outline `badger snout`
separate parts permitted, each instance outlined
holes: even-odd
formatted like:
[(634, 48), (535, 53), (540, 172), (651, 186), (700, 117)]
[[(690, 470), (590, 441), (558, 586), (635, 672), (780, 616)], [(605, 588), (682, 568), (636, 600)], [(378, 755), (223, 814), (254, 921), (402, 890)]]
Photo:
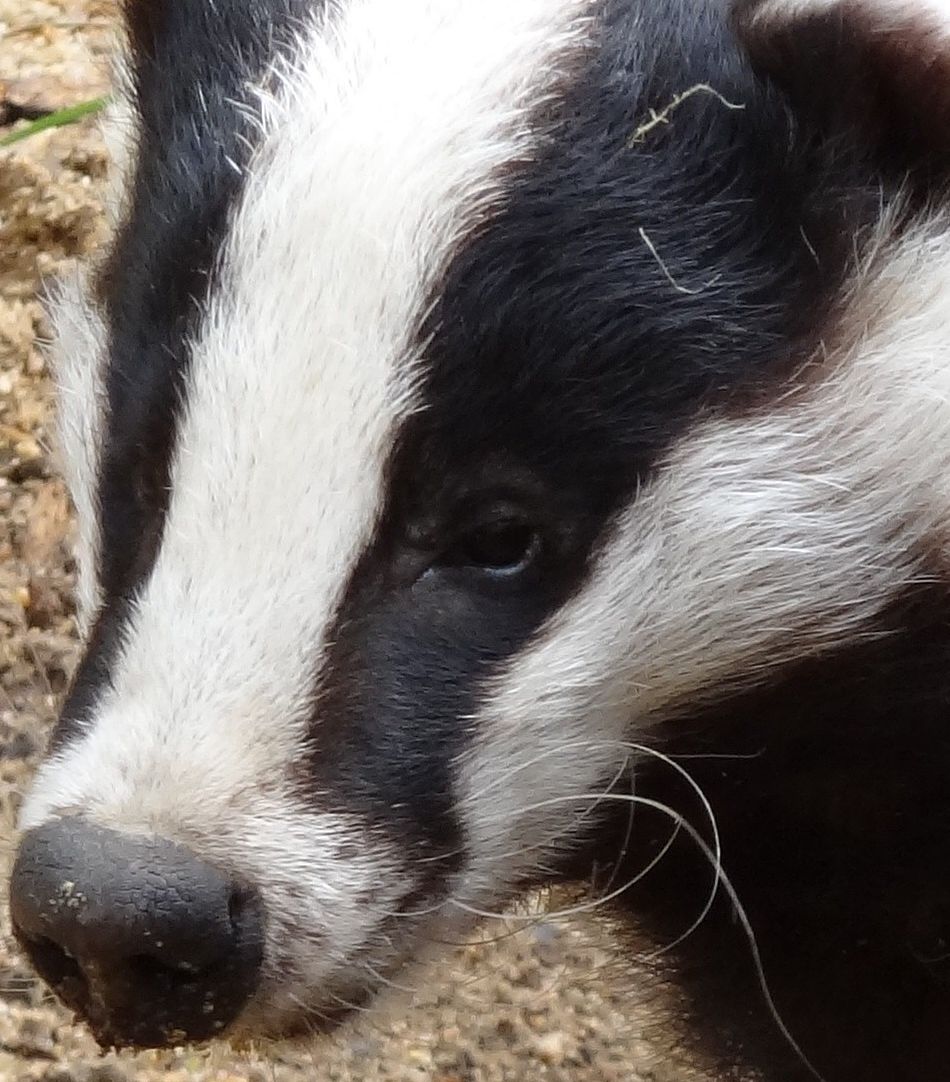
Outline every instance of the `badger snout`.
[(159, 1047), (216, 1037), (237, 1017), (257, 987), (263, 952), (263, 913), (256, 893), (198, 858), (184, 846), (160, 837), (127, 835), (75, 817), (53, 820), (24, 834), (12, 873), (10, 902), (13, 931), (38, 971), (65, 1003), (88, 1021), (101, 1045)]

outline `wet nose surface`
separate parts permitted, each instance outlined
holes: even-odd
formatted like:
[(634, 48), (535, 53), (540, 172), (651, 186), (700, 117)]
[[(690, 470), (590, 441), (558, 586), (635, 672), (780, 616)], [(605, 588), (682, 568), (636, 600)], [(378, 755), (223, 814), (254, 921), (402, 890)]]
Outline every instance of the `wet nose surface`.
[(261, 910), (256, 896), (179, 844), (160, 838), (120, 834), (73, 817), (50, 822), (25, 833), (16, 857), (10, 885), (10, 908), (14, 933), (40, 975), (64, 1002), (87, 1021), (101, 1045), (160, 1047), (218, 1036), (236, 1017), (255, 990), (262, 957), (263, 932)]

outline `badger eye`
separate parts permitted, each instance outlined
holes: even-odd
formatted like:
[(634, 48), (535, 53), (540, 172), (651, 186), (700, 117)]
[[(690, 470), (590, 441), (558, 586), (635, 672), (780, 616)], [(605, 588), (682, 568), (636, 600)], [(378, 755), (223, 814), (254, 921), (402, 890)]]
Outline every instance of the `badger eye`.
[(540, 534), (532, 524), (518, 518), (506, 518), (478, 525), (463, 536), (445, 555), (442, 562), (446, 565), (476, 570), (495, 576), (515, 576), (528, 569), (538, 557), (542, 546)]

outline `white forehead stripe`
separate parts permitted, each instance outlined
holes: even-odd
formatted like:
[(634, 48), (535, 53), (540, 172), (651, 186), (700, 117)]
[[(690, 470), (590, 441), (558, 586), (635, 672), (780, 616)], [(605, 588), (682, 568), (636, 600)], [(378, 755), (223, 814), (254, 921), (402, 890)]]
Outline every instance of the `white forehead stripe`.
[[(874, 619), (907, 588), (927, 575), (925, 555), (946, 553), (950, 543), (950, 234), (940, 222), (876, 251), (856, 281), (831, 343), (794, 394), (744, 418), (724, 418), (701, 424), (677, 446), (667, 464), (623, 514), (587, 585), (510, 668), (484, 710), (466, 769), (467, 821), (472, 847), (485, 853), (484, 882), (511, 872), (511, 824), (523, 815), (519, 837), (532, 840), (569, 832), (580, 805), (547, 806), (527, 815), (525, 794), (547, 792), (565, 796), (597, 791), (625, 758), (621, 741), (642, 739), (664, 718), (737, 688), (754, 686), (793, 660), (827, 651), (881, 631)], [(492, 851), (508, 854), (492, 866)]]

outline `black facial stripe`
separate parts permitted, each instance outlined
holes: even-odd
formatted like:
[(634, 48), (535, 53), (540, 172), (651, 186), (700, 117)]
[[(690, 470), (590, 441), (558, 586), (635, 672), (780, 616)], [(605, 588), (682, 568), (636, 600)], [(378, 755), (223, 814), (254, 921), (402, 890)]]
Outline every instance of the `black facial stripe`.
[(160, 544), (169, 497), (169, 471), (190, 357), (188, 344), (198, 336), (203, 308), (213, 289), (230, 216), (246, 183), (242, 171), (260, 134), (242, 111), (249, 85), (260, 83), (272, 63), (291, 51), (307, 16), (322, 9), (324, 0), (232, 0), (224, 5), (192, 0), (156, 4), (145, 0), (127, 0), (125, 7), (132, 71), (133, 103), (140, 131), (127, 215), (96, 284), (110, 334), (106, 372), (107, 426), (103, 440), (98, 491), (101, 527), (99, 571), (104, 600), (99, 629), (60, 722), (55, 739), (64, 740), (95, 701), (128, 618), (130, 602), (150, 574)]
[[(305, 790), (337, 798), (427, 853), (455, 853), (464, 839), (453, 781), (491, 678), (504, 667), (585, 579), (590, 554), (606, 524), (702, 408), (732, 409), (741, 393), (776, 387), (793, 363), (800, 363), (843, 276), (851, 228), (873, 186), (856, 153), (826, 153), (796, 129), (781, 99), (756, 80), (731, 38), (726, 22), (709, 4), (604, 2), (593, 61), (537, 119), (553, 133), (533, 162), (511, 167), (504, 209), (469, 238), (440, 280), (417, 339), (425, 345), (420, 409), (404, 427), (388, 468), (389, 501), (328, 633), (329, 655), (318, 679)], [(452, 523), (465, 500), (492, 486), (514, 487), (542, 517), (571, 526), (563, 559), (536, 590), (490, 597), (441, 573), (416, 579), (406, 569), (406, 541), (424, 519)], [(710, 84), (735, 110), (711, 93), (695, 93), (642, 143), (629, 145), (638, 123), (696, 84)], [(444, 869), (428, 863), (432, 880), (445, 883)]]
[[(853, 228), (866, 212), (877, 214), (878, 187), (855, 151), (811, 143), (811, 133), (798, 128), (780, 99), (756, 80), (713, 4), (606, 0), (595, 62), (557, 111), (555, 132), (541, 158), (513, 179), (506, 209), (450, 266), (424, 336), (432, 337), (425, 397), (430, 407), (415, 427), (436, 461), (446, 453), (475, 462), (502, 449), (546, 475), (560, 491), (582, 490), (598, 518), (613, 509), (704, 408), (724, 408), (762, 387), (768, 392), (808, 354), (851, 258)], [(743, 109), (730, 109), (713, 93), (695, 92), (638, 142), (629, 144), (639, 125), (686, 91), (704, 84)]]

